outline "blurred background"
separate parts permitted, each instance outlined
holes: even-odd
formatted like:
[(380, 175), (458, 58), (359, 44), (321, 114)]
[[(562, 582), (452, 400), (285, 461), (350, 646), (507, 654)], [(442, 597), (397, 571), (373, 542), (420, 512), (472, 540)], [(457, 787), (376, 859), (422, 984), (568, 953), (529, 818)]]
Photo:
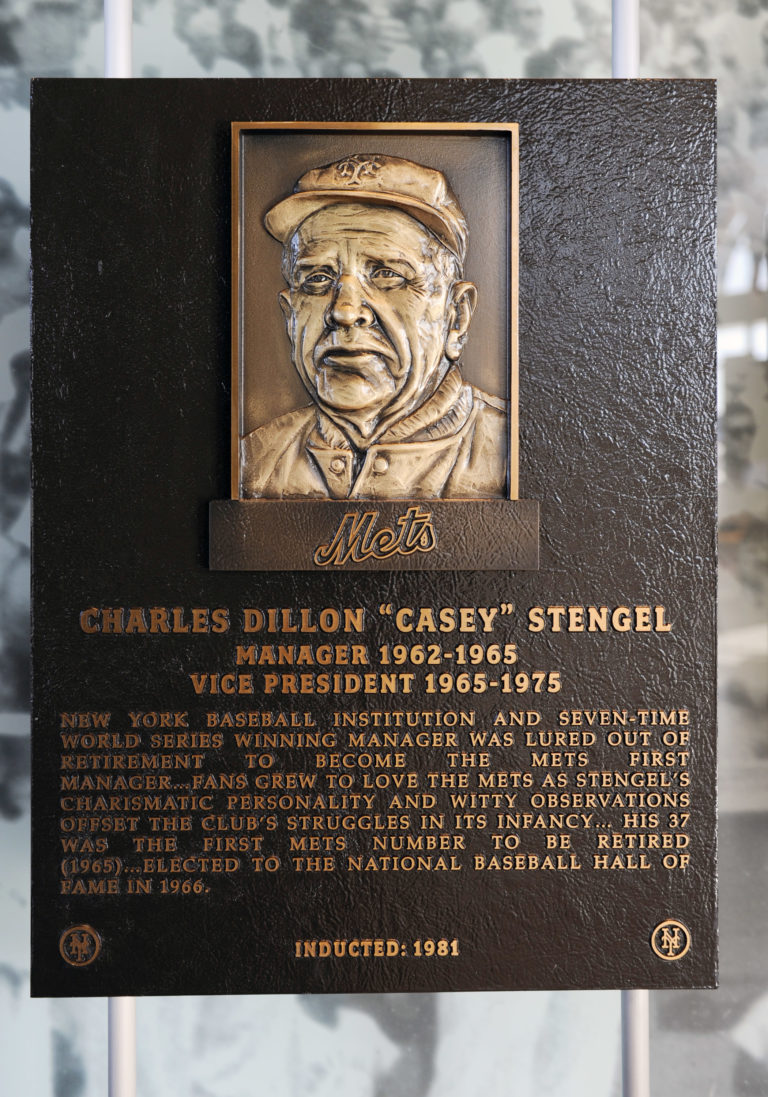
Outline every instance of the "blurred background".
[[(768, 1096), (768, 451), (768, 351), (766, 237), (768, 177), (768, 0), (641, 0), (641, 77), (717, 77), (719, 88), (719, 156), (720, 668), (721, 988), (715, 992), (666, 992), (652, 994), (652, 1093), (677, 1097)], [(617, 1097), (620, 1092), (619, 994), (611, 992), (569, 993), (139, 999), (139, 1097), (474, 1097)], [(100, 76), (103, 72), (103, 20), (100, 0), (0, 0), (0, 1093), (5, 1097), (96, 1097), (107, 1092), (106, 1001), (28, 999), (29, 719), (28, 709), (29, 515), (28, 105), (31, 76)], [(599, 78), (610, 77), (610, 0), (350, 0), (134, 0), (134, 74), (138, 77), (454, 76)]]

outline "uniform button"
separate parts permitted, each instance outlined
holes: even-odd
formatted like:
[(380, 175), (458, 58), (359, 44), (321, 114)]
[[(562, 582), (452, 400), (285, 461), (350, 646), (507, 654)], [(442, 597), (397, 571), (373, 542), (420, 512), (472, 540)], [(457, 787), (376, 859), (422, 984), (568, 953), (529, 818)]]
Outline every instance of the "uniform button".
[(372, 466), (374, 473), (380, 474), (386, 472), (389, 467), (389, 460), (383, 454), (375, 457)]
[(335, 474), (340, 474), (344, 472), (345, 468), (345, 460), (341, 457), (334, 457), (330, 463), (330, 470)]

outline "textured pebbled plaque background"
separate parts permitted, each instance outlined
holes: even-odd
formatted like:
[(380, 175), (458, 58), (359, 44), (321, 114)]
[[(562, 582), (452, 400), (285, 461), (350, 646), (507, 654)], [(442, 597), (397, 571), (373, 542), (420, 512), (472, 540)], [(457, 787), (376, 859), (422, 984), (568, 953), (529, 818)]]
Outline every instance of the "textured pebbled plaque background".
[[(34, 655), (33, 990), (39, 995), (705, 986), (716, 980), (714, 729), (714, 85), (708, 82), (284, 81), (50, 81), (33, 85)], [(585, 867), (577, 871), (413, 872), (239, 873), (216, 878), (206, 894), (149, 894), (85, 895), (61, 894), (61, 713), (113, 712), (111, 731), (127, 732), (127, 711), (279, 710), (308, 712), (321, 725), (332, 708), (386, 707), (382, 698), (196, 698), (188, 674), (231, 670), (235, 635), (85, 635), (78, 616), (87, 607), (229, 607), (234, 622), (242, 607), (366, 607), (369, 646), (398, 641), (380, 604), (423, 607), (520, 607), (504, 638), (517, 642), (522, 668), (560, 671), (564, 688), (557, 696), (398, 697), (400, 709), (473, 708), (486, 728), (500, 711), (541, 708), (553, 730), (560, 709), (688, 709), (691, 715), (689, 863), (687, 869), (636, 869), (592, 870), (588, 832), (575, 833)], [(364, 574), (216, 573), (208, 569), (208, 503), (229, 496), (230, 122), (253, 120), (515, 121), (520, 124), (520, 496), (540, 503), (539, 571)], [(664, 604), (670, 632), (528, 633), (524, 617), (529, 606)], [(386, 959), (295, 959), (295, 940), (393, 939), (408, 945), (409, 954)], [(689, 928), (692, 946), (678, 962), (657, 957), (649, 944), (654, 927), (672, 917)], [(100, 955), (82, 967), (66, 963), (58, 946), (63, 931), (89, 925), (102, 937)], [(441, 960), (413, 956), (413, 941), (460, 940), (459, 956)], [(588, 770), (628, 770), (628, 754), (591, 746)], [(530, 749), (494, 754), (494, 770), (530, 770)], [(205, 765), (212, 773), (243, 768), (227, 746)], [(131, 862), (126, 836), (112, 836), (109, 853)], [(423, 751), (423, 771), (449, 768), (434, 751)], [(635, 829), (671, 833), (667, 809), (660, 824)]]

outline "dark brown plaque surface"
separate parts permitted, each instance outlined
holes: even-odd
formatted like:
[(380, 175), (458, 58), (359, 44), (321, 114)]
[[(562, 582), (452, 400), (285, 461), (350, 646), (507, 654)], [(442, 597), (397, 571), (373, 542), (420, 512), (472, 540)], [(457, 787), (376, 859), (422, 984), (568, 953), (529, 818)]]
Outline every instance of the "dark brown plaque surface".
[[(50, 81), (36, 81), (33, 93), (34, 480), (35, 500), (33, 991), (39, 995), (89, 995), (709, 986), (716, 982), (714, 732), (714, 87), (710, 82), (284, 81)], [(296, 408), (296, 380), (278, 306), (280, 243), (250, 259), (257, 279), (238, 297), (231, 123), (305, 124), (388, 125), (466, 127), (461, 152), (407, 149), (407, 159), (448, 176), (470, 225), (466, 274), (478, 287), (480, 302), (460, 365), (466, 380), (509, 406), (506, 495), (495, 498), (240, 498), (236, 462), (240, 438)], [(514, 125), (519, 136), (519, 200), (511, 176), (494, 183), (487, 134)], [(348, 156), (353, 170), (404, 151), (367, 142), (319, 161), (291, 146), (304, 171)], [(251, 388), (231, 382), (232, 343), (248, 347)], [(259, 179), (300, 173), (270, 160)]]

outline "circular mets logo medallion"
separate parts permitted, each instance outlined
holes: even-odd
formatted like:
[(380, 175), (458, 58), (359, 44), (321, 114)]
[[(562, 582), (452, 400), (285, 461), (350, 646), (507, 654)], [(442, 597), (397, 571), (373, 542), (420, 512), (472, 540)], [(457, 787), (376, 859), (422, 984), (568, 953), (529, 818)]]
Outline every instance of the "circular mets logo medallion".
[(667, 919), (655, 927), (651, 936), (651, 946), (655, 954), (662, 959), (668, 961), (676, 961), (682, 959), (688, 952), (691, 946), (691, 933), (683, 923), (675, 919)]
[(70, 927), (62, 933), (59, 942), (59, 950), (62, 957), (68, 964), (78, 967), (83, 967), (92, 963), (97, 957), (101, 950), (101, 938), (97, 931), (90, 926), (84, 924)]

